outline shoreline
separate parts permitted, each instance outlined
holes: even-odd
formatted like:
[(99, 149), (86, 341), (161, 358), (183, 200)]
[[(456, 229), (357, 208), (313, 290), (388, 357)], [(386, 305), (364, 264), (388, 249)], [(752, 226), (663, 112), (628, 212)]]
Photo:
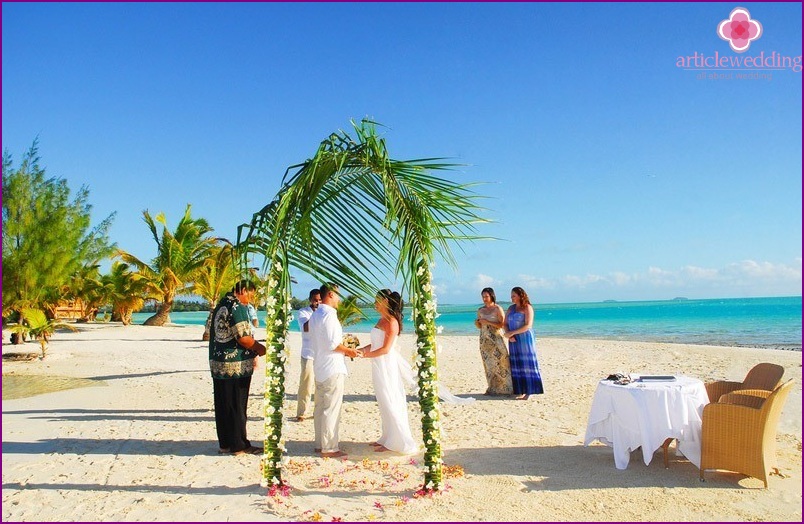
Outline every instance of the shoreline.
[[(468, 521), (576, 521), (580, 518), (595, 521), (801, 521), (801, 358), (793, 352), (765, 349), (582, 339), (541, 338), (538, 352), (546, 393), (524, 401), (482, 396), (486, 385), (475, 336), (439, 335), (439, 379), (456, 395), (478, 399), (464, 406), (443, 404), (443, 446), (449, 491), (431, 498), (413, 498), (422, 478), (420, 454), (409, 457), (374, 452), (367, 444), (379, 435), (379, 413), (373, 393), (370, 362), (349, 360), (340, 438), (349, 460), (322, 459), (312, 454), (312, 420), (295, 423), (299, 333), (288, 335), (292, 351), (287, 370), (283, 430), (288, 450), (285, 479), (293, 488), (289, 498), (270, 499), (259, 486), (259, 456), (218, 456), (205, 342), (199, 340), (204, 329), (84, 324), (78, 333), (57, 333), (45, 360), (3, 361), (3, 375), (72, 377), (94, 381), (91, 386), (3, 401), (3, 521), (285, 521), (289, 520)], [(708, 472), (705, 484), (698, 481), (698, 470), (681, 455), (671, 457), (670, 468), (665, 470), (660, 449), (647, 467), (636, 450), (626, 470), (615, 470), (612, 449), (598, 443), (583, 447), (587, 418), (597, 382), (612, 372), (689, 375), (703, 380), (741, 379), (753, 364), (764, 361), (780, 363), (796, 384), (780, 416), (777, 440), (778, 475), (771, 475), (767, 491), (758, 480), (727, 472)], [(264, 435), (262, 412), (264, 366), (253, 376), (249, 407), (248, 437), (258, 444)], [(409, 416), (414, 438), (422, 438), (416, 395), (408, 395)], [(39, 353), (38, 343), (4, 347), (4, 351)], [(403, 333), (400, 347), (406, 358), (414, 345), (412, 333)]]
[[(707, 346), (723, 348), (762, 349), (791, 352), (802, 352), (803, 343), (787, 343), (759, 344), (733, 343), (714, 341), (698, 341), (694, 342), (674, 340), (668, 340), (656, 337), (608, 337), (603, 335), (595, 336), (541, 335), (535, 332), (537, 342), (541, 340), (566, 340), (603, 341), (627, 343), (645, 343), (700, 346)], [(124, 327), (121, 322), (98, 322), (78, 323), (74, 321), (66, 321), (77, 328), (98, 329), (117, 327), (125, 329), (129, 328), (142, 327), (188, 329), (198, 329), (201, 335), (204, 328), (203, 324), (193, 324), (171, 323), (161, 326), (144, 326), (140, 324), (132, 324)], [(437, 337), (478, 337), (477, 333), (465, 332), (454, 332), (446, 330)], [(346, 326), (343, 332), (369, 336), (370, 328), (351, 329)], [(8, 330), (3, 330), (3, 342), (4, 353), (15, 346), (4, 342), (10, 338)], [(299, 335), (299, 331), (291, 329), (288, 334)], [(404, 331), (402, 335), (409, 335), (411, 331)], [(264, 336), (265, 330), (263, 326), (260, 331)], [(61, 331), (56, 335), (65, 334), (69, 332)]]
[[(677, 301), (652, 301), (542, 305), (537, 304), (534, 331), (537, 337), (601, 339), (622, 341), (717, 345), (727, 347), (768, 347), (774, 349), (800, 351), (802, 347), (801, 297), (777, 297), (775, 298), (717, 299)], [(478, 333), (474, 325), (476, 306), (453, 306), (440, 304), (437, 322), (444, 336), (474, 335)], [(204, 324), (207, 313), (176, 313), (171, 318), (178, 324)], [(376, 313), (372, 310), (364, 312), (368, 317), (349, 329), (358, 332), (368, 332), (376, 321)], [(403, 331), (412, 330), (410, 311), (406, 311)], [(137, 313), (134, 318), (140, 323), (148, 318), (148, 314)], [(298, 327), (291, 323), (291, 331)]]

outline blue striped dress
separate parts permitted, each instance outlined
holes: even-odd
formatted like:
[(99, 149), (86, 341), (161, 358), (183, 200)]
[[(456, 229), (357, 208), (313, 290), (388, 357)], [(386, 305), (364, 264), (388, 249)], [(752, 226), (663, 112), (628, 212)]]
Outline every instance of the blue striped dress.
[[(532, 330), (528, 330), (524, 333), (516, 334), (514, 343), (509, 341), (509, 355), (514, 394), (518, 395), (525, 394), (544, 394), (543, 386), (536, 355), (535, 340)], [(526, 319), (526, 312), (517, 312), (513, 304), (509, 309), (507, 319), (507, 330), (512, 331), (518, 329), (525, 325)]]

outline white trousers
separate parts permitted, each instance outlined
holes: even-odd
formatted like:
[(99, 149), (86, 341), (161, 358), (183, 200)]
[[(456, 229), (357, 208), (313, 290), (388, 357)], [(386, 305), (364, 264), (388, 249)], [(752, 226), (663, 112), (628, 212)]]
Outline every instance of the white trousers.
[(342, 408), (345, 379), (345, 374), (337, 374), (322, 382), (316, 381), (314, 418), (315, 438), (315, 448), (321, 449), (323, 453), (337, 452), (339, 443), (339, 426)]
[(301, 358), (300, 374), (299, 383), (299, 388), (297, 398), (297, 417), (302, 417), (309, 418), (309, 407), (315, 387), (313, 368), (314, 367), (312, 359)]

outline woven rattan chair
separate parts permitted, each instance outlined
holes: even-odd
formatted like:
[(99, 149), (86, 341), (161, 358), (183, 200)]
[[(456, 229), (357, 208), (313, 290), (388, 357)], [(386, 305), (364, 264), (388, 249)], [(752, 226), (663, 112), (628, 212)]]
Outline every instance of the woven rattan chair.
[(745, 378), (742, 382), (727, 381), (718, 381), (707, 383), (706, 387), (710, 402), (718, 402), (721, 396), (732, 392), (736, 390), (761, 390), (772, 391), (781, 381), (784, 371), (784, 367), (770, 363), (760, 363), (753, 367), (747, 374)]
[(737, 472), (762, 480), (766, 489), (768, 485), (768, 472), (775, 465), (776, 435), (778, 422), (783, 405), (793, 386), (792, 379), (770, 392), (763, 390), (741, 390), (724, 395), (720, 398), (720, 402), (707, 404), (703, 409), (700, 478), (703, 482), (705, 470), (719, 469)]

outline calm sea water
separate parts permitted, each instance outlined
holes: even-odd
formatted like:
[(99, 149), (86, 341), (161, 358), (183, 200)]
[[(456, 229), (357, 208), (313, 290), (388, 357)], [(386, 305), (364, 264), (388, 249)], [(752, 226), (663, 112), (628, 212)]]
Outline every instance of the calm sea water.
[[(802, 351), (802, 297), (777, 297), (771, 298), (722, 299), (556, 304), (536, 304), (535, 333), (539, 337), (608, 339), (760, 347)], [(440, 305), (437, 325), (443, 326), (443, 333), (457, 335), (478, 333), (473, 323), (478, 305)], [(171, 313), (171, 322), (178, 324), (203, 325), (208, 314), (204, 312)], [(369, 319), (346, 329), (358, 333), (367, 333), (378, 319), (377, 312), (365, 311)], [(412, 332), (410, 310), (405, 310), (404, 332)], [(134, 323), (142, 323), (150, 314), (138, 313), (134, 315)], [(299, 330), (294, 322), (293, 331)], [(505, 308), (509, 304), (500, 303)]]

